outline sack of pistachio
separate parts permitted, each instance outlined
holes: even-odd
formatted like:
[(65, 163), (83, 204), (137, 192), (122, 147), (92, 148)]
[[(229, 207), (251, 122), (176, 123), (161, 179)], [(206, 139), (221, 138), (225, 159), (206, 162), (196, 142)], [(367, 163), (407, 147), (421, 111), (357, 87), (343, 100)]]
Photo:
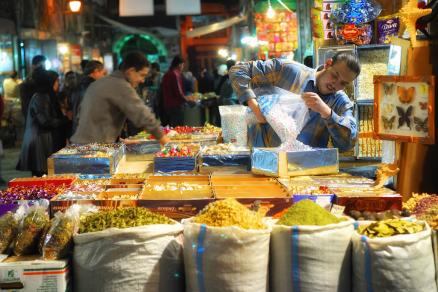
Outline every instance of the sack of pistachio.
[(378, 292), (409, 291), (436, 292), (437, 288), (435, 280), (435, 270), (431, 238), (431, 228), (423, 221), (409, 221), (401, 219), (390, 219), (382, 221), (363, 223), (352, 236), (353, 250), (353, 291), (357, 292), (380, 291)]
[(271, 237), (271, 287), (274, 292), (291, 291), (299, 291), (303, 292), (312, 291), (329, 291), (346, 292), (351, 290), (351, 237), (354, 231), (353, 222), (335, 216), (314, 202), (306, 199), (293, 204), (273, 226)]
[(134, 291), (183, 291), (184, 287), (182, 244), (179, 239), (182, 234), (183, 229), (182, 225), (164, 216), (153, 213), (144, 208), (124, 208), (108, 211), (101, 211), (81, 218), (79, 234), (74, 236), (75, 245), (73, 258), (75, 291), (86, 292), (103, 291), (107, 292)]
[(262, 222), (263, 214), (251, 211), (234, 199), (226, 199), (211, 203), (203, 209), (200, 213), (185, 224), (184, 233), (184, 257), (186, 284), (186, 291), (195, 292), (201, 291), (216, 292), (223, 292), (256, 291), (261, 292), (269, 290), (268, 271), (270, 229)]

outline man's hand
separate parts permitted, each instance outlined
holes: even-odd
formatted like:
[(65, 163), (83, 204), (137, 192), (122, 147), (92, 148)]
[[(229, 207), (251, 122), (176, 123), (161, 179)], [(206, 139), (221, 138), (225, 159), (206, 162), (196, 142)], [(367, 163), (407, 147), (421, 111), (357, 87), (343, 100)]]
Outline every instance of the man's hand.
[(170, 138), (166, 135), (164, 135), (160, 138), (159, 143), (163, 146), (170, 142)]
[(248, 100), (248, 105), (251, 109), (255, 115), (258, 122), (263, 124), (267, 122), (260, 109), (257, 101), (255, 101), (257, 100), (252, 98)]
[(122, 142), (126, 145), (131, 145), (140, 143), (141, 141), (137, 139), (126, 139), (121, 138), (119, 139), (121, 143)]
[(302, 94), (302, 97), (307, 107), (311, 109), (312, 111), (317, 112), (321, 115), (321, 117), (325, 119), (329, 117), (331, 114), (331, 109), (319, 96), (319, 95), (313, 92), (306, 92)]

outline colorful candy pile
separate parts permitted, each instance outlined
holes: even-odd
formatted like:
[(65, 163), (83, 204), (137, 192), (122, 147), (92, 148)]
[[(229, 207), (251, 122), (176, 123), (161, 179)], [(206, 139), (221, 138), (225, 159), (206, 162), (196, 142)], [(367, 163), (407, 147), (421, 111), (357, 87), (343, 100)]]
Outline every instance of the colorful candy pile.
[(195, 155), (195, 153), (189, 148), (190, 147), (177, 145), (177, 146), (166, 147), (156, 154), (157, 157), (190, 157)]
[(20, 200), (32, 200), (45, 199), (49, 200), (63, 190), (63, 187), (56, 186), (52, 185), (46, 185), (44, 186), (33, 186), (29, 187), (29, 186), (24, 187), (20, 186), (15, 187), (11, 187), (7, 189), (0, 192), (0, 204), (9, 204), (15, 201)]

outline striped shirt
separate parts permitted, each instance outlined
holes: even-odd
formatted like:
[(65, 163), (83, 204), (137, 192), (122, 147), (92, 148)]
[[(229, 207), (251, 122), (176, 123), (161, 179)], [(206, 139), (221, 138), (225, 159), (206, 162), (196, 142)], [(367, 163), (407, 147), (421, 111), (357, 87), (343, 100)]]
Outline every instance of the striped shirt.
[[(297, 62), (277, 59), (273, 59), (265, 61), (255, 61), (240, 63), (231, 68), (229, 73), (233, 88), (238, 96), (240, 103), (245, 104), (249, 98), (256, 98), (252, 89), (257, 87), (270, 86), (276, 86), (292, 92), (298, 94), (306, 92), (314, 92), (319, 94), (321, 98), (332, 110), (332, 114), (326, 119), (322, 118), (319, 113), (309, 110), (310, 118), (298, 136), (298, 140), (313, 147), (327, 147), (330, 137), (334, 146), (341, 151), (347, 151), (353, 147), (357, 138), (357, 122), (353, 115), (353, 104), (343, 90), (333, 94), (325, 95), (320, 94), (316, 86), (316, 70), (305, 66)], [(268, 137), (273, 133), (272, 129), (266, 125), (257, 125), (264, 136), (261, 141), (259, 136), (252, 144), (256, 147), (265, 146), (269, 147), (278, 146), (279, 142), (278, 137)]]

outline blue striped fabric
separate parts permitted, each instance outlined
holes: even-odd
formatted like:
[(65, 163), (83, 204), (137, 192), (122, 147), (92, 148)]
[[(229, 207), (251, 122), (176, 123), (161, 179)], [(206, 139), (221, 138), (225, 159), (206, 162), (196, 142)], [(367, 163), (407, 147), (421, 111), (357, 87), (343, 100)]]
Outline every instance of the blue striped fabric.
[(299, 231), (298, 226), (293, 226), (292, 228), (291, 245), (292, 267), (292, 280), (293, 292), (300, 292), (301, 290), (300, 281), (299, 260)]
[(205, 286), (203, 268), (203, 255), (205, 251), (204, 243), (206, 234), (206, 224), (201, 224), (200, 229), (198, 237), (198, 242), (196, 252), (196, 269), (198, 285), (198, 288), (200, 292), (204, 292), (206, 291)]
[[(238, 97), (241, 103), (246, 103), (248, 99), (256, 97), (252, 88), (268, 86), (276, 86), (292, 92), (298, 94), (305, 92), (318, 92), (315, 82), (316, 70), (305, 66), (297, 62), (275, 59), (264, 61), (255, 61), (240, 63), (231, 68), (229, 73), (232, 86)], [(353, 115), (353, 104), (342, 90), (336, 93), (324, 96), (320, 95), (323, 101), (332, 108), (332, 115), (326, 119), (321, 118), (320, 114), (310, 110), (310, 119), (304, 127), (298, 137), (298, 140), (313, 147), (327, 147), (330, 136), (334, 145), (341, 151), (347, 151), (353, 147), (357, 138), (357, 122)], [(278, 138), (272, 130), (269, 126), (254, 126), (250, 131), (251, 138), (253, 139), (251, 145), (255, 147), (273, 147), (277, 146)]]

